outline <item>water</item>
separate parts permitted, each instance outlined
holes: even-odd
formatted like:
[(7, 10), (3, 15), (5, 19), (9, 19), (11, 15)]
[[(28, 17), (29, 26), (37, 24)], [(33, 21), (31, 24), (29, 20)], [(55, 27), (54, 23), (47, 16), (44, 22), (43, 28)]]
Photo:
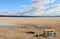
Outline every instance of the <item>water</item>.
[(0, 26), (12, 26), (16, 24), (14, 24), (8, 23), (0, 20)]

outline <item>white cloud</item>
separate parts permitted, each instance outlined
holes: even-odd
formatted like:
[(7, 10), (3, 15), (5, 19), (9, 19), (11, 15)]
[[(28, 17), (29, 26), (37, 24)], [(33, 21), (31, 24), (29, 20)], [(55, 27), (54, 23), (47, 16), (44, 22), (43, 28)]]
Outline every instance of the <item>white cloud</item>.
[(0, 15), (18, 15), (20, 14), (16, 14), (18, 13), (16, 12), (5, 10), (0, 10)]
[(48, 9), (47, 10), (49, 11), (46, 11), (47, 15), (58, 16), (60, 16), (60, 4), (55, 5), (57, 6), (51, 7)]
[(29, 6), (25, 9), (27, 11), (23, 12), (22, 11), (22, 15), (26, 15), (30, 16), (28, 15), (33, 16), (50, 16), (48, 15), (53, 16), (57, 16), (55, 15), (59, 16), (58, 15), (60, 16), (60, 4), (58, 4), (49, 8), (45, 8), (44, 5), (46, 5), (48, 3), (54, 2), (56, 0), (32, 0), (33, 2), (33, 4)]

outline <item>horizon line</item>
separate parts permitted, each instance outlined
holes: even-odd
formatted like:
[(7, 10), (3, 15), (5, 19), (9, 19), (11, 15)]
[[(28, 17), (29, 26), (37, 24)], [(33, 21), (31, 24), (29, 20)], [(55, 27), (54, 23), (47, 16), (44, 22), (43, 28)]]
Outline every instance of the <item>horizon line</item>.
[(60, 16), (22, 16), (10, 15), (0, 15), (0, 17), (60, 17)]

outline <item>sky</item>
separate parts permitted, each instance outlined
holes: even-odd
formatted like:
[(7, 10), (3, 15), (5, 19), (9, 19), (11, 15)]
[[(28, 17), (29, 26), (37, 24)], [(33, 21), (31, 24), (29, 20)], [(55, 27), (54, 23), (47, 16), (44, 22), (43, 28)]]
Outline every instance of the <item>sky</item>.
[(0, 9), (6, 10), (17, 11), (22, 11), (22, 8), (19, 6), (23, 5), (27, 5), (27, 6), (31, 4), (31, 0), (0, 0)]
[(48, 7), (53, 6), (57, 4), (60, 4), (60, 0), (55, 0), (55, 2), (51, 3), (49, 3), (45, 6)]
[[(22, 8), (19, 6), (23, 5), (26, 5), (27, 6), (31, 4), (32, 4), (31, 0), (0, 0), (0, 9), (7, 10), (20, 11), (22, 11)], [(56, 2), (47, 4), (46, 7), (49, 7), (54, 5), (60, 3), (60, 0), (56, 0)]]
[[(47, 8), (49, 8), (52, 7), (54, 9), (53, 11), (55, 11), (55, 8), (54, 7), (55, 7), (55, 4), (57, 6), (60, 6), (56, 4), (60, 4), (60, 0), (53, 0), (53, 2), (48, 2), (48, 1), (52, 1), (52, 0), (42, 0), (42, 2), (40, 2), (40, 0), (36, 0), (36, 3), (33, 3), (35, 0), (0, 0), (0, 14), (3, 15), (5, 14), (6, 15), (10, 14), (10, 15), (16, 15), (17, 14), (17, 15), (30, 15), (30, 16), (40, 16), (40, 15), (43, 15), (44, 16), (47, 15), (48, 16), (49, 14), (51, 14), (51, 15), (55, 16), (55, 15), (59, 15), (60, 16), (60, 13), (57, 14), (57, 13), (52, 12), (52, 10), (49, 9), (49, 12), (46, 11), (47, 10)], [(41, 5), (42, 8), (46, 8), (46, 9), (41, 10), (41, 9), (39, 5)], [(42, 4), (45, 1), (48, 2), (48, 3), (45, 4)], [(45, 14), (44, 12), (48, 13), (48, 14)], [(39, 9), (36, 8), (39, 6)], [(50, 13), (49, 12), (52, 12), (52, 14)], [(39, 1), (37, 4), (37, 1)], [(35, 12), (35, 10), (37, 11)], [(59, 9), (58, 9), (59, 12)], [(42, 12), (39, 11), (42, 11)], [(36, 6), (36, 5), (38, 5)], [(32, 7), (34, 7), (32, 8)], [(54, 6), (54, 7), (53, 7)], [(56, 7), (57, 8), (57, 7)], [(45, 11), (44, 10), (45, 10)], [(56, 11), (57, 12), (57, 11)], [(43, 13), (42, 13), (43, 12)], [(53, 15), (54, 14), (54, 15)]]

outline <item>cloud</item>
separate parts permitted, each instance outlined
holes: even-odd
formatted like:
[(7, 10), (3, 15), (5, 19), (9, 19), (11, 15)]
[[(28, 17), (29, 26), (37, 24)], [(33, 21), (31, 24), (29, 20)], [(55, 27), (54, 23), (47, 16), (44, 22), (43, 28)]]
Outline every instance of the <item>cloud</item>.
[(29, 6), (25, 9), (27, 11), (22, 12), (22, 15), (27, 16), (25, 15), (30, 16), (60, 16), (60, 4), (54, 5), (56, 6), (52, 6), (49, 8), (45, 8), (47, 7), (43, 6), (49, 3), (56, 1), (54, 0), (32, 0), (33, 4)]
[(0, 15), (18, 15), (17, 12), (10, 11), (6, 10), (0, 10)]
[(60, 4), (58, 4), (54, 6), (47, 9), (46, 8), (47, 12), (46, 10), (46, 15), (58, 16), (60, 16)]

